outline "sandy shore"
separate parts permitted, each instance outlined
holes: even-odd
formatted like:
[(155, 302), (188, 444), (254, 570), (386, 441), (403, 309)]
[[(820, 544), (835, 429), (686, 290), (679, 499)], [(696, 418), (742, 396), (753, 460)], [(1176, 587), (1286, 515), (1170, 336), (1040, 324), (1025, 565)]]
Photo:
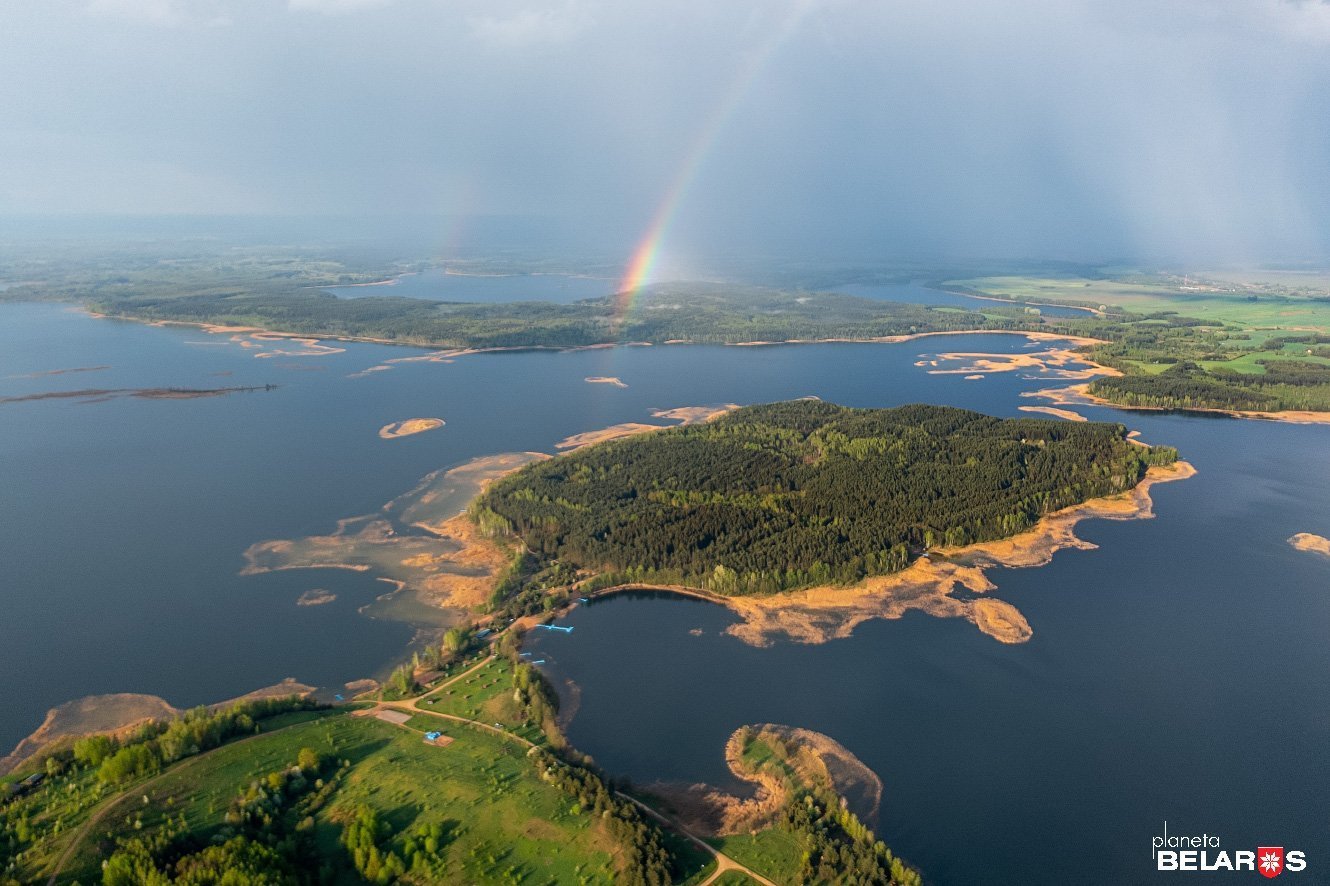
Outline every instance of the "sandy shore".
[[(915, 364), (936, 367), (925, 370), (930, 374), (937, 375), (953, 374), (962, 375), (967, 379), (979, 378), (991, 374), (1027, 369), (1045, 372), (1064, 379), (1087, 379), (1096, 377), (1121, 375), (1120, 371), (1093, 362), (1084, 355), (1069, 349), (1055, 348), (1037, 352), (1012, 354), (975, 352), (957, 352), (936, 354), (933, 359)], [(961, 364), (953, 368), (941, 368), (946, 364)]]
[[(114, 319), (158, 326), (182, 326), (201, 329), (212, 334), (246, 334), (259, 333), (276, 338), (315, 343), (326, 341), (355, 342), (411, 347), (430, 350), (435, 352), (417, 357), (395, 358), (384, 362), (390, 363), (414, 361), (448, 362), (454, 357), (477, 354), (538, 350), (573, 351), (641, 346), (652, 346), (652, 342), (605, 342), (569, 347), (543, 346), (515, 346), (464, 348), (450, 348), (427, 342), (364, 336), (326, 334), (312, 337), (307, 333), (295, 333), (262, 327), (221, 325), (204, 322), (169, 320), (149, 320), (135, 317), (103, 314), (83, 308), (76, 308), (80, 312), (97, 319)], [(1077, 346), (1107, 343), (1096, 338), (1038, 331), (976, 329), (935, 331), (889, 336), (854, 338), (840, 337), (728, 343), (724, 346), (763, 346), (842, 343), (897, 343), (937, 336), (962, 335), (1019, 335), (1034, 341), (1064, 341)], [(667, 345), (693, 345), (716, 344), (685, 339), (670, 339), (661, 343)], [(376, 284), (347, 284), (352, 285), (380, 285)]]
[[(332, 533), (293, 539), (276, 539), (256, 543), (245, 551), (244, 576), (288, 569), (331, 568), (373, 573), (399, 589), (415, 592), (422, 601), (440, 609), (455, 612), (458, 620), (487, 600), (496, 576), (511, 561), (512, 551), (483, 535), (465, 513), (465, 506), (491, 482), (533, 461), (550, 457), (542, 453), (507, 453), (476, 459), (452, 469), (431, 473), (409, 492), (387, 503), (379, 513), (340, 520)], [(419, 535), (400, 532), (398, 522), (419, 530)]]
[[(1019, 335), (1034, 341), (1066, 341), (1078, 346), (1108, 343), (1102, 340), (1088, 337), (1038, 331), (974, 329), (970, 330), (956, 330), (934, 331), (888, 336), (856, 338), (795, 339), (766, 341), (752, 341), (726, 344), (735, 347), (750, 347), (807, 344), (846, 343), (898, 343), (939, 336), (972, 335)], [(664, 342), (668, 344), (694, 344), (688, 340), (677, 339)]]
[(1083, 422), (1089, 421), (1086, 417), (1080, 414), (1070, 410), (1047, 406), (1032, 406), (1025, 405), (1017, 407), (1020, 411), (1045, 414), (1050, 415), (1070, 421)]
[[(730, 608), (743, 620), (726, 630), (751, 645), (768, 645), (778, 638), (807, 643), (818, 643), (849, 636), (858, 625), (873, 618), (896, 619), (913, 610), (939, 617), (963, 618), (999, 642), (1014, 644), (1028, 641), (1034, 632), (1022, 613), (1014, 606), (990, 595), (996, 588), (985, 572), (994, 567), (1031, 567), (1046, 564), (1059, 549), (1093, 550), (1096, 546), (1077, 537), (1073, 529), (1082, 520), (1090, 518), (1124, 520), (1153, 518), (1152, 485), (1193, 477), (1196, 469), (1182, 461), (1167, 467), (1152, 467), (1134, 489), (1114, 496), (1096, 499), (1050, 514), (1028, 531), (1007, 539), (956, 548), (940, 548), (898, 573), (870, 578), (850, 587), (820, 587), (760, 597), (724, 597), (694, 588), (635, 584), (608, 589), (600, 594), (634, 590), (665, 590), (712, 601)], [(953, 595), (958, 589), (982, 596), (959, 598)]]
[(597, 384), (605, 384), (620, 388), (628, 388), (627, 384), (617, 377), (597, 376), (589, 376), (584, 379), (586, 383)]
[(780, 762), (800, 785), (836, 793), (845, 798), (859, 819), (871, 824), (875, 822), (883, 794), (882, 780), (850, 751), (824, 733), (777, 724), (765, 723), (739, 727), (727, 740), (724, 751), (727, 766), (735, 777), (754, 786), (753, 796), (744, 799), (704, 784), (656, 783), (649, 790), (665, 799), (677, 818), (692, 832), (715, 836), (751, 833), (774, 824), (793, 787), (769, 768), (753, 769), (742, 757), (751, 741), (764, 741), (781, 755)]
[(1287, 541), (1296, 550), (1318, 554), (1330, 557), (1330, 539), (1319, 535), (1303, 532), (1290, 537)]
[(717, 406), (688, 406), (669, 409), (657, 409), (650, 411), (653, 417), (675, 421), (674, 425), (656, 424), (641, 422), (627, 422), (569, 436), (556, 444), (556, 450), (571, 451), (607, 441), (663, 429), (707, 422), (726, 413), (739, 408), (738, 404), (724, 404)]
[(1103, 406), (1128, 411), (1153, 412), (1189, 412), (1221, 415), (1243, 419), (1278, 421), (1297, 424), (1330, 424), (1330, 412), (1297, 410), (1273, 411), (1236, 410), (1202, 407), (1165, 408), (1161, 407), (1128, 405), (1111, 401), (1093, 394), (1088, 390), (1089, 383), (1022, 393), (1023, 397), (1043, 398), (1057, 405)]
[[(0, 757), (0, 775), (7, 773), (29, 757), (47, 747), (63, 741), (90, 734), (125, 735), (146, 722), (177, 717), (184, 713), (158, 696), (131, 692), (88, 696), (65, 703), (49, 710), (42, 724), (31, 734), (20, 742), (8, 756)], [(240, 701), (295, 695), (308, 695), (315, 689), (288, 678), (281, 682), (229, 700), (209, 705), (211, 709), (221, 709)]]
[(383, 439), (395, 439), (436, 429), (445, 426), (445, 420), (437, 418), (414, 418), (390, 423), (382, 427), (378, 432), (378, 436)]

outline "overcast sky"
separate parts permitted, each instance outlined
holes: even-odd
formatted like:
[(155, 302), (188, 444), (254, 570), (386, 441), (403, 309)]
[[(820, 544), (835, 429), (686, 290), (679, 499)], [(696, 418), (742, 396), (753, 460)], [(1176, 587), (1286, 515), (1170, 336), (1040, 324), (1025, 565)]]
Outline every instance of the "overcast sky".
[(660, 0), (0, 0), (0, 214), (126, 213), (539, 215), (596, 239), (635, 241), (672, 204), (666, 243), (750, 246), (785, 239), (851, 237), (903, 255), (913, 250), (972, 255), (1221, 257), (1235, 262), (1325, 254), (1330, 243), (1330, 6), (1320, 0), (1005, 0)]

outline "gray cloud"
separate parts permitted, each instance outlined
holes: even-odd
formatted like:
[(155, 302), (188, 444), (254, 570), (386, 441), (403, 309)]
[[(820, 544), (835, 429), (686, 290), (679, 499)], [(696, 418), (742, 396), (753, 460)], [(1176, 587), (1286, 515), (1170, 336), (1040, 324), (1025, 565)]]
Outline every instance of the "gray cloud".
[(609, 2), (605, 0), (54, 0), (0, 8), (0, 213), (155, 212), (338, 214), (538, 214), (591, 241), (633, 241), (680, 183), (685, 185), (665, 245), (677, 261), (721, 243), (749, 249), (780, 242), (851, 241), (895, 253), (1217, 256), (1241, 260), (1324, 252), (1330, 243), (1330, 127), (1324, 112), (1330, 98), (1330, 6), (1321, 2), (1254, 0), (934, 2)]

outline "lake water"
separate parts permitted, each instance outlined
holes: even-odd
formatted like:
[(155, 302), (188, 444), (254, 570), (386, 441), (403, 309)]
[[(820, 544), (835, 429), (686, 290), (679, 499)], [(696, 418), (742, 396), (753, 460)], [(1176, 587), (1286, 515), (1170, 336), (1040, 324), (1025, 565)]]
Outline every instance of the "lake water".
[[(976, 311), (1001, 307), (1004, 303), (999, 300), (977, 298), (930, 287), (918, 281), (903, 283), (851, 283), (829, 287), (832, 291), (867, 299), (929, 305), (939, 307), (955, 307)], [(1054, 317), (1085, 317), (1088, 313), (1087, 309), (1050, 305), (1038, 305), (1038, 309), (1042, 315)], [(1012, 302), (1009, 307), (1022, 307), (1022, 303)]]
[(436, 268), (421, 272), (399, 276), (389, 285), (328, 287), (328, 291), (345, 298), (358, 298), (372, 296), (393, 296), (452, 302), (502, 303), (534, 300), (567, 303), (614, 294), (618, 287), (618, 280), (555, 274), (484, 275), (447, 273), (445, 269)]
[[(669, 597), (613, 598), (572, 612), (573, 635), (542, 632), (531, 641), (556, 681), (573, 680), (581, 690), (569, 737), (615, 775), (728, 785), (722, 743), (737, 725), (767, 720), (817, 730), (841, 741), (884, 780), (880, 836), (937, 884), (1023, 881), (1054, 884), (1151, 882), (1150, 841), (1168, 820), (1170, 833), (1216, 833), (1227, 850), (1279, 844), (1308, 851), (1310, 883), (1330, 867), (1327, 683), (1330, 679), (1330, 560), (1293, 550), (1284, 540), (1301, 530), (1330, 536), (1330, 428), (1088, 409), (1090, 417), (1124, 421), (1152, 442), (1175, 444), (1200, 471), (1194, 479), (1155, 487), (1156, 520), (1080, 524), (1099, 551), (1061, 551), (1047, 567), (989, 574), (1035, 630), (1030, 643), (1005, 647), (963, 622), (919, 615), (861, 626), (849, 640), (749, 648), (721, 632), (733, 617), (721, 607)], [(244, 550), (257, 541), (330, 532), (338, 519), (373, 512), (431, 471), (497, 451), (544, 450), (574, 432), (649, 418), (650, 408), (816, 396), (857, 407), (931, 401), (1015, 416), (1022, 392), (1051, 384), (1036, 374), (932, 375), (913, 364), (932, 351), (1024, 352), (1029, 343), (1013, 335), (952, 336), (890, 345), (855, 344), (742, 348), (683, 346), (475, 355), (449, 363), (384, 361), (424, 352), (358, 343), (326, 355), (257, 355), (293, 345), (250, 346), (196, 330), (97, 320), (54, 305), (0, 305), (0, 398), (56, 391), (277, 384), (274, 390), (190, 400), (42, 400), (0, 403), (0, 743), (11, 745), (37, 725), (47, 707), (90, 692), (149, 691), (181, 706), (217, 700), (288, 677), (327, 687), (381, 672), (402, 655), (415, 627), (358, 613), (386, 587), (368, 574), (313, 569), (240, 577)], [(443, 417), (445, 428), (388, 442), (376, 436), (381, 425), (411, 417)], [(330, 605), (299, 608), (295, 599), (314, 587), (338, 594)], [(586, 376), (619, 376), (628, 388), (585, 383)]]

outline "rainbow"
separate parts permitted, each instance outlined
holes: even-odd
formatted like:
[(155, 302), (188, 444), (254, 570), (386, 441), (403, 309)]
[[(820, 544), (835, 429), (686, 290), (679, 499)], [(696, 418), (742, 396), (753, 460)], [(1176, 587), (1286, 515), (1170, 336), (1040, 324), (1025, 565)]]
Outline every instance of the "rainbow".
[(726, 124), (777, 50), (795, 30), (813, 4), (813, 0), (797, 0), (790, 13), (768, 39), (747, 57), (730, 86), (715, 105), (672, 180), (631, 258), (614, 298), (615, 306), (613, 325), (617, 330), (632, 309), (643, 286), (650, 282), (669, 230), (677, 211), (695, 180)]

